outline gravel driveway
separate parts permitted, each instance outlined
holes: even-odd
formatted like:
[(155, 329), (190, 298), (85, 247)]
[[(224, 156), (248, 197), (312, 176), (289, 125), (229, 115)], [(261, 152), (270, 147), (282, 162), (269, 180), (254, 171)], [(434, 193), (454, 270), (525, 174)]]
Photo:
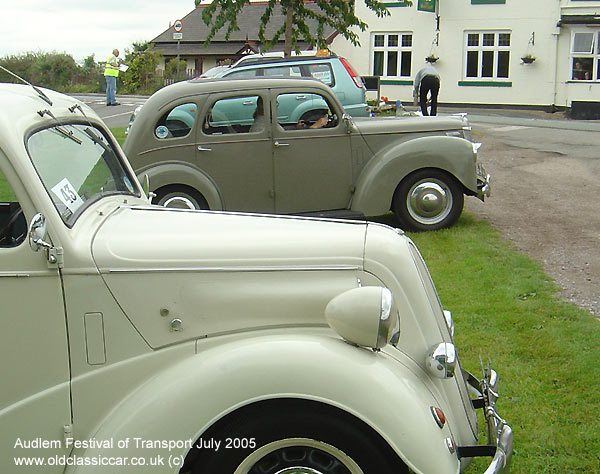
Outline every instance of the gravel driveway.
[[(592, 132), (569, 132), (563, 137), (558, 130), (546, 129), (546, 139), (531, 139), (539, 130), (529, 127), (477, 123), (473, 120), (474, 141), (482, 141), (480, 155), (493, 180), (492, 195), (484, 204), (475, 199), (466, 199), (466, 210), (488, 221), (518, 248), (538, 261), (561, 288), (561, 296), (600, 317), (600, 213), (596, 202), (600, 193), (600, 156), (595, 156), (597, 148), (593, 142), (599, 134)], [(591, 140), (584, 154), (582, 140)], [(519, 142), (519, 133), (523, 134), (524, 140)]]

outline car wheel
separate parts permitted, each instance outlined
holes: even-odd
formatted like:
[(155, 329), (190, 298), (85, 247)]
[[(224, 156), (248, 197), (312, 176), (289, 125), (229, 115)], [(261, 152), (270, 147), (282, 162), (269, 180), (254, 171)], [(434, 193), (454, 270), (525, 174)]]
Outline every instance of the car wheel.
[(184, 209), (209, 209), (208, 205), (205, 199), (201, 194), (191, 187), (180, 185), (173, 185), (169, 186), (166, 186), (157, 190), (153, 203), (164, 207)]
[(464, 203), (464, 197), (460, 186), (456, 179), (447, 173), (440, 170), (430, 169), (424, 169), (413, 173), (402, 180), (395, 193), (393, 201), (393, 209), (403, 229), (411, 231), (422, 231), (435, 230), (450, 227), (457, 221), (462, 211)]
[[(259, 405), (245, 410), (241, 416), (230, 417), (217, 427), (204, 434), (200, 440), (203, 444), (197, 447), (197, 456), (192, 463), (187, 462), (181, 472), (189, 470), (194, 474), (216, 473), (225, 474), (399, 474), (409, 472), (390, 447), (368, 427), (341, 410), (323, 406), (315, 402), (292, 401), (287, 404), (275, 403), (276, 409), (265, 409)], [(207, 445), (207, 440), (213, 442), (212, 446)], [(222, 442), (217, 450), (215, 443)]]

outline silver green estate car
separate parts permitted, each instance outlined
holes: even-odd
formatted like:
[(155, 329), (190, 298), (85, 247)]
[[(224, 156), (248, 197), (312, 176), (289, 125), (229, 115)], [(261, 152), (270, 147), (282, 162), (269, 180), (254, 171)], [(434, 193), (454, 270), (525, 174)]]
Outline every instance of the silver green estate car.
[[(0, 473), (46, 473), (343, 474), (456, 474), (467, 468), (472, 456), (490, 456), (485, 474), (508, 473), (512, 450), (512, 429), (496, 412), (497, 374), (487, 367), (478, 381), (461, 367), (453, 340), (452, 314), (443, 310), (424, 261), (412, 241), (400, 231), (376, 223), (298, 217), (173, 209), (150, 205), (120, 147), (97, 115), (86, 105), (61, 94), (24, 85), (0, 84), (0, 293), (2, 325), (0, 333)], [(482, 409), (489, 438), (479, 445), (476, 409)]]
[(174, 84), (157, 92), (135, 113), (123, 148), (139, 178), (147, 175), (157, 203), (166, 207), (342, 217), (377, 216), (393, 210), (404, 230), (435, 230), (453, 225), (461, 214), (465, 195), (475, 196), (482, 200), (490, 193), (490, 178), (479, 161), (477, 151), (479, 144), (470, 142), (470, 128), (464, 116), (421, 117), (352, 118), (345, 114), (342, 106), (329, 87), (313, 79), (235, 79), (195, 80)]

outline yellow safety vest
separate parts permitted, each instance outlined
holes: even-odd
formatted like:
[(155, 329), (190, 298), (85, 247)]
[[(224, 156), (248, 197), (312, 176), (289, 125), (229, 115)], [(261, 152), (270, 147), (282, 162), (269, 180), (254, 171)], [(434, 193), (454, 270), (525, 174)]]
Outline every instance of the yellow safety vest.
[(117, 59), (115, 55), (111, 55), (107, 59), (104, 72), (104, 76), (111, 76), (118, 77), (119, 73), (119, 68), (118, 66), (114, 66), (109, 63), (113, 62), (117, 62)]

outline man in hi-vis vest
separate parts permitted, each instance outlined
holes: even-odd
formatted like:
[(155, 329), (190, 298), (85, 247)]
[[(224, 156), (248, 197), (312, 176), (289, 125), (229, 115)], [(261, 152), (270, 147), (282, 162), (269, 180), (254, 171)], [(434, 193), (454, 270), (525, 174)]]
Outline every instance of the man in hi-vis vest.
[(106, 106), (112, 106), (121, 105), (116, 100), (116, 84), (119, 73), (119, 62), (118, 58), (119, 54), (119, 49), (114, 49), (112, 55), (107, 58), (104, 74), (106, 82)]

